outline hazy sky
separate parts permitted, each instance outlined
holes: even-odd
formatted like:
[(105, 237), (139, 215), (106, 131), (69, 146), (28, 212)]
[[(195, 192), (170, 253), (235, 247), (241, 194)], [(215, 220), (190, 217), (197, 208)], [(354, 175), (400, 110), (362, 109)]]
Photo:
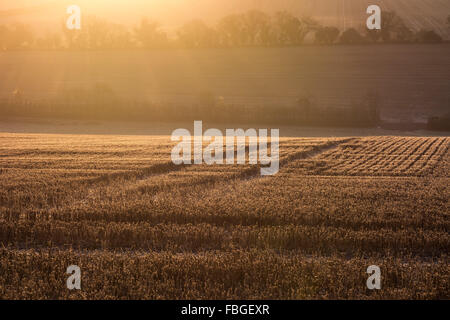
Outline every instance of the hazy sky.
[[(257, 8), (262, 5), (268, 7), (263, 4), (269, 2), (266, 0), (228, 0), (224, 1), (220, 0), (123, 0), (62, 0), (58, 1), (40, 0), (2, 0), (0, 4), (0, 10), (22, 9), (46, 6), (48, 11), (52, 9), (63, 8), (70, 4), (77, 4), (84, 10), (90, 13), (124, 19), (142, 15), (153, 16), (161, 16), (165, 19), (189, 16), (201, 16), (216, 15), (220, 12), (246, 9), (251, 8)], [(288, 3), (293, 1), (283, 1)]]
[[(76, 4), (80, 6), (85, 13), (93, 14), (107, 18), (117, 20), (121, 22), (136, 21), (136, 17), (147, 16), (161, 21), (167, 24), (179, 24), (179, 21), (200, 17), (205, 20), (215, 20), (226, 14), (252, 9), (258, 9), (266, 11), (270, 11), (284, 9), (295, 12), (299, 10), (310, 11), (317, 7), (323, 7), (323, 3), (332, 4), (331, 7), (334, 12), (335, 3), (340, 1), (352, 2), (356, 1), (361, 2), (365, 2), (369, 0), (57, 0), (1, 0), (0, 5), (0, 18), (6, 15), (19, 17), (20, 12), (22, 17), (28, 16), (28, 20), (31, 16), (55, 15), (59, 12), (64, 15), (64, 8), (71, 4)], [(27, 11), (35, 13), (31, 13), (24, 15)], [(41, 6), (41, 10), (36, 9)], [(15, 10), (23, 9), (19, 11)]]
[[(169, 29), (178, 26), (191, 19), (200, 18), (209, 23), (214, 23), (220, 18), (231, 13), (237, 13), (252, 9), (258, 9), (269, 13), (280, 10), (287, 10), (296, 15), (308, 15), (318, 19), (322, 23), (342, 28), (357, 27), (363, 23), (367, 17), (366, 10), (368, 5), (373, 4), (373, 0), (0, 0), (0, 24), (18, 21), (32, 24), (35, 30), (43, 29), (60, 28), (61, 20), (67, 17), (65, 10), (68, 5), (75, 4), (80, 6), (83, 14), (93, 14), (105, 19), (124, 24), (136, 24), (143, 16), (157, 21)], [(379, 2), (384, 10), (393, 10), (403, 17), (411, 27), (416, 29), (423, 28), (433, 29), (443, 34), (448, 34), (449, 30), (444, 21), (450, 12), (450, 0), (384, 0)]]
[(200, 18), (207, 22), (212, 23), (227, 14), (240, 12), (251, 9), (259, 9), (265, 11), (284, 9), (290, 10), (302, 3), (309, 3), (315, 0), (191, 0), (58, 0), (0, 0), (0, 23), (5, 22), (18, 21), (32, 24), (36, 29), (40, 26), (47, 29), (60, 25), (60, 21), (66, 16), (65, 9), (70, 4), (80, 5), (83, 14), (92, 14), (113, 21), (124, 24), (136, 23), (144, 16), (159, 22), (167, 28), (176, 27), (191, 19)]

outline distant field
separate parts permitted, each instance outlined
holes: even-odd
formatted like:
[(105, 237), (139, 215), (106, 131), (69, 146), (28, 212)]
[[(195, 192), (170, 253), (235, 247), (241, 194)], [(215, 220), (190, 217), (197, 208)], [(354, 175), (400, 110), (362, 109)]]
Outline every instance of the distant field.
[(0, 71), (2, 78), (0, 85), (0, 98), (9, 98), (17, 88), (25, 98), (32, 100), (50, 99), (65, 90), (88, 90), (98, 83), (106, 84), (120, 97), (129, 102), (144, 100), (167, 104), (188, 105), (199, 102), (199, 97), (207, 91), (226, 104), (257, 105), (269, 105), (275, 107), (282, 105), (294, 105), (300, 96), (311, 94), (318, 106), (347, 107), (360, 104), (369, 90), (378, 91), (381, 97), (382, 117), (425, 122), (428, 115), (438, 115), (448, 111), (450, 100), (450, 45), (385, 45), (381, 46), (355, 46), (278, 48), (264, 49), (194, 50), (133, 52), (0, 52)]
[[(174, 166), (170, 160), (171, 142), (168, 136), (130, 136), (13, 134), (1, 133), (0, 141), (0, 298), (83, 298), (120, 298), (249, 299), (253, 298), (272, 299), (335, 298), (450, 299), (448, 251), (450, 247), (449, 201), (450, 137), (396, 137), (282, 138), (280, 142), (280, 172), (274, 176), (262, 178), (254, 166)], [(66, 287), (66, 268), (73, 263), (82, 268), (82, 291), (70, 292)], [(366, 290), (367, 266), (380, 265), (382, 272), (382, 290)]]

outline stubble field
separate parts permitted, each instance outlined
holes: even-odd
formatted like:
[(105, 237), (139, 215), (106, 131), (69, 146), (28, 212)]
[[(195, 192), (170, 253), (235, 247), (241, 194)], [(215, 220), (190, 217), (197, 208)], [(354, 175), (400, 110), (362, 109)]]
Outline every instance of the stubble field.
[[(280, 142), (280, 171), (276, 176), (260, 177), (259, 168), (252, 166), (218, 166), (196, 165), (175, 166), (169, 158), (173, 144), (168, 136), (131, 136), (12, 134), (0, 133), (0, 298), (80, 299), (253, 299), (355, 298), (360, 299), (450, 299), (450, 284), (449, 153), (450, 137), (402, 137), (282, 138)], [(77, 264), (82, 270), (82, 290), (69, 291), (66, 286), (66, 267)], [(371, 265), (379, 265), (382, 273), (382, 290), (368, 290), (366, 268)]]

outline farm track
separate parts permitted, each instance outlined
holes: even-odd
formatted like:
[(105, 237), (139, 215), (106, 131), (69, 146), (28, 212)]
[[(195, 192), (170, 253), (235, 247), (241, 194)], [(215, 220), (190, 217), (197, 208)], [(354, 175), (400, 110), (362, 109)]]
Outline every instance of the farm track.
[[(164, 177), (165, 175), (185, 172), (190, 169), (194, 169), (195, 172), (196, 165), (185, 165), (187, 164), (176, 165), (172, 162), (168, 162), (154, 165), (137, 171), (115, 173), (103, 175), (99, 177), (86, 180), (89, 186), (86, 191), (88, 195), (103, 193), (102, 188), (111, 189), (112, 185), (117, 184), (129, 190), (128, 192), (134, 192), (150, 194), (169, 192), (174, 189), (199, 187), (208, 188), (214, 188), (215, 185), (230, 181), (236, 182), (257, 179), (262, 179), (260, 172), (262, 166), (258, 165), (247, 165), (245, 169), (241, 169), (236, 173), (232, 173), (216, 176), (206, 176), (189, 182), (183, 183), (157, 185), (141, 185), (147, 180), (159, 176)], [(284, 157), (280, 157), (280, 169), (292, 162), (301, 159), (308, 159), (313, 158), (323, 153), (334, 149), (340, 144), (354, 139), (343, 139), (341, 140), (328, 142), (321, 145), (314, 146), (310, 149), (291, 153)], [(65, 206), (69, 208), (75, 208), (80, 204), (84, 203), (87, 199), (83, 198), (72, 202), (68, 202)], [(202, 168), (208, 168), (208, 166), (203, 165)], [(248, 155), (248, 146), (245, 153)], [(224, 160), (227, 153), (224, 152)], [(270, 142), (267, 147), (270, 149)]]
[[(184, 164), (176, 165), (171, 161), (166, 163), (158, 164), (152, 166), (135, 172), (110, 174), (99, 177), (92, 180), (94, 182), (107, 181), (114, 184), (114, 180), (118, 180), (122, 181), (123, 178), (140, 181), (156, 175), (162, 175), (184, 170), (188, 168), (194, 167), (197, 165), (188, 165)], [(340, 141), (334, 141), (312, 147), (312, 150), (305, 150), (289, 154), (285, 157), (280, 159), (280, 168), (281, 168), (296, 160), (313, 158), (327, 151), (335, 149), (338, 145), (353, 140), (351, 139), (344, 139)], [(246, 180), (251, 179), (260, 178), (260, 165), (254, 165), (249, 168), (240, 171), (238, 174), (230, 176), (229, 179), (237, 180), (241, 179)], [(245, 152), (248, 157), (248, 145)], [(225, 151), (223, 155), (224, 160), (226, 156), (226, 152)], [(214, 179), (213, 179), (205, 182), (214, 182)], [(270, 142), (267, 148), (270, 149)], [(198, 183), (203, 185), (203, 181)], [(226, 177), (220, 177), (226, 180)]]

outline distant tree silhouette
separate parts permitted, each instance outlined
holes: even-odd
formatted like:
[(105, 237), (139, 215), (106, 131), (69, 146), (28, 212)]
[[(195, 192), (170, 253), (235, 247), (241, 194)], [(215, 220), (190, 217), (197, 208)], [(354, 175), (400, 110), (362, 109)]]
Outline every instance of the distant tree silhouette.
[(319, 28), (316, 32), (315, 37), (316, 42), (321, 44), (325, 44), (329, 45), (335, 43), (339, 36), (340, 32), (338, 28), (326, 26), (326, 27)]
[(160, 30), (160, 26), (158, 23), (149, 21), (149, 20), (145, 18), (141, 20), (140, 25), (136, 28), (134, 30), (136, 38), (142, 47), (147, 48), (152, 48), (163, 47), (168, 45), (168, 38), (166, 33)]
[(118, 24), (111, 24), (107, 39), (105, 46), (112, 49), (128, 49), (136, 46), (132, 35), (132, 34), (125, 26)]
[(369, 90), (366, 94), (364, 98), (365, 103), (366, 101), (367, 113), (368, 111), (367, 117), (372, 124), (377, 124), (380, 120), (380, 112), (381, 98), (379, 92), (375, 90)]
[(395, 12), (382, 12), (381, 30), (380, 32), (382, 40), (386, 42), (391, 40), (392, 33), (393, 33), (399, 22), (398, 17)]
[(8, 38), (9, 31), (8, 27), (1, 25), (0, 28), (0, 50), (3, 51), (8, 49), (7, 40), (7, 36)]
[(219, 38), (219, 42), (221, 46), (230, 47), (228, 46), (237, 47), (245, 45), (245, 24), (244, 26), (242, 15), (233, 14), (226, 16), (220, 20), (217, 26), (217, 34)]
[(65, 42), (67, 47), (71, 49), (89, 49), (93, 50), (108, 49), (121, 49), (133, 47), (131, 34), (127, 28), (119, 24), (114, 24), (94, 16), (87, 16), (84, 20), (82, 30), (70, 30), (63, 24), (62, 29)]
[(313, 100), (315, 99), (310, 95), (308, 94), (304, 94), (298, 98), (297, 101), (297, 111), (302, 121), (306, 123), (311, 121), (313, 117), (314, 113), (314, 108), (317, 108), (316, 104)]
[(62, 45), (62, 39), (60, 34), (47, 32), (45, 36), (37, 38), (35, 42), (35, 47), (39, 49), (49, 50), (60, 49), (61, 49)]
[(431, 117), (428, 119), (427, 128), (428, 130), (441, 131), (450, 131), (450, 113), (448, 113), (442, 116), (435, 116)]
[[(158, 23), (143, 18), (137, 26), (131, 29), (123, 25), (112, 23), (94, 16), (83, 17), (83, 26), (81, 30), (69, 30), (63, 21), (61, 32), (47, 32), (44, 36), (35, 37), (30, 27), (21, 23), (5, 26), (0, 26), (0, 50), (18, 50), (34, 48), (49, 50), (61, 49), (94, 50), (141, 48), (150, 49), (176, 46), (190, 48), (261, 46), (283, 46), (302, 45), (309, 33), (315, 32), (315, 43), (329, 45), (338, 42), (346, 44), (356, 44), (373, 42), (413, 42), (432, 43), (441, 42), (442, 38), (435, 32), (422, 30), (417, 33), (412, 32), (396, 13), (387, 11), (382, 12), (381, 30), (365, 30), (361, 36), (356, 29), (349, 29), (340, 34), (340, 30), (335, 27), (322, 27), (314, 19), (306, 17), (297, 17), (286, 11), (277, 12), (272, 16), (258, 10), (252, 10), (239, 14), (234, 14), (223, 17), (214, 27), (207, 26), (202, 20), (190, 21), (179, 28), (172, 37), (167, 36)], [(450, 27), (450, 15), (446, 20)]]
[(381, 24), (381, 28), (380, 32), (381, 38), (384, 42), (397, 41), (403, 42), (412, 40), (413, 33), (406, 25), (402, 19), (393, 11), (383, 11), (382, 14)]
[(33, 33), (30, 27), (21, 23), (17, 23), (8, 27), (4, 26), (0, 27), (0, 45), (3, 50), (10, 50), (27, 49), (32, 47), (35, 41)]
[(260, 11), (253, 10), (246, 13), (242, 16), (243, 20), (244, 31), (246, 39), (247, 45), (270, 45), (272, 40), (272, 32), (271, 21), (270, 17), (266, 14)]
[(377, 29), (371, 29), (365, 28), (366, 37), (369, 42), (379, 42), (381, 38), (381, 30)]
[(354, 28), (350, 28), (343, 32), (340, 38), (340, 40), (339, 42), (343, 44), (360, 44), (365, 43), (364, 37), (355, 29)]
[(187, 23), (178, 29), (177, 33), (179, 42), (183, 45), (189, 48), (194, 48), (215, 47), (217, 44), (215, 30), (207, 26), (203, 21), (199, 20), (194, 20)]
[(86, 44), (87, 48), (92, 49), (101, 49), (107, 47), (108, 37), (110, 30), (110, 25), (105, 21), (94, 16), (89, 16), (84, 22), (84, 27), (81, 29), (86, 32)]
[[(70, 30), (66, 27), (65, 23), (62, 24), (62, 29), (65, 41), (67, 47), (71, 49), (95, 49), (99, 43), (100, 39), (103, 35), (105, 28), (97, 26), (97, 18), (92, 16), (87, 16), (83, 21), (83, 27), (79, 30), (76, 29)], [(90, 30), (97, 27), (97, 30)]]
[(14, 29), (13, 32), (13, 41), (14, 45), (13, 46), (17, 48), (29, 48), (33, 45), (34, 39), (34, 35), (32, 30), (31, 27), (20, 23), (21, 24), (16, 24)]
[(239, 15), (233, 14), (235, 15), (229, 15), (222, 18), (218, 23), (216, 28), (219, 39), (219, 44), (226, 47), (231, 46), (238, 46), (241, 42), (241, 32), (242, 28), (241, 21)]
[(285, 11), (275, 13), (274, 22), (275, 29), (276, 34), (277, 44), (284, 45), (298, 45), (303, 43), (306, 36), (312, 29), (317, 27), (317, 24), (314, 20), (306, 18), (300, 19)]
[(224, 46), (265, 46), (273, 44), (273, 29), (270, 16), (261, 11), (256, 10), (252, 10), (242, 14), (236, 15), (238, 14), (229, 15), (220, 20), (216, 28), (220, 44)]
[(413, 41), (414, 36), (414, 32), (410, 29), (404, 24), (402, 24), (398, 26), (395, 39), (398, 42), (409, 42)]
[(434, 31), (432, 30), (420, 30), (416, 35), (416, 39), (418, 42), (425, 43), (441, 43), (443, 40), (441, 36)]
[(64, 46), (69, 49), (73, 49), (75, 47), (75, 43), (78, 31), (79, 30), (70, 30), (66, 27), (65, 22), (62, 22), (61, 27), (63, 38)]

